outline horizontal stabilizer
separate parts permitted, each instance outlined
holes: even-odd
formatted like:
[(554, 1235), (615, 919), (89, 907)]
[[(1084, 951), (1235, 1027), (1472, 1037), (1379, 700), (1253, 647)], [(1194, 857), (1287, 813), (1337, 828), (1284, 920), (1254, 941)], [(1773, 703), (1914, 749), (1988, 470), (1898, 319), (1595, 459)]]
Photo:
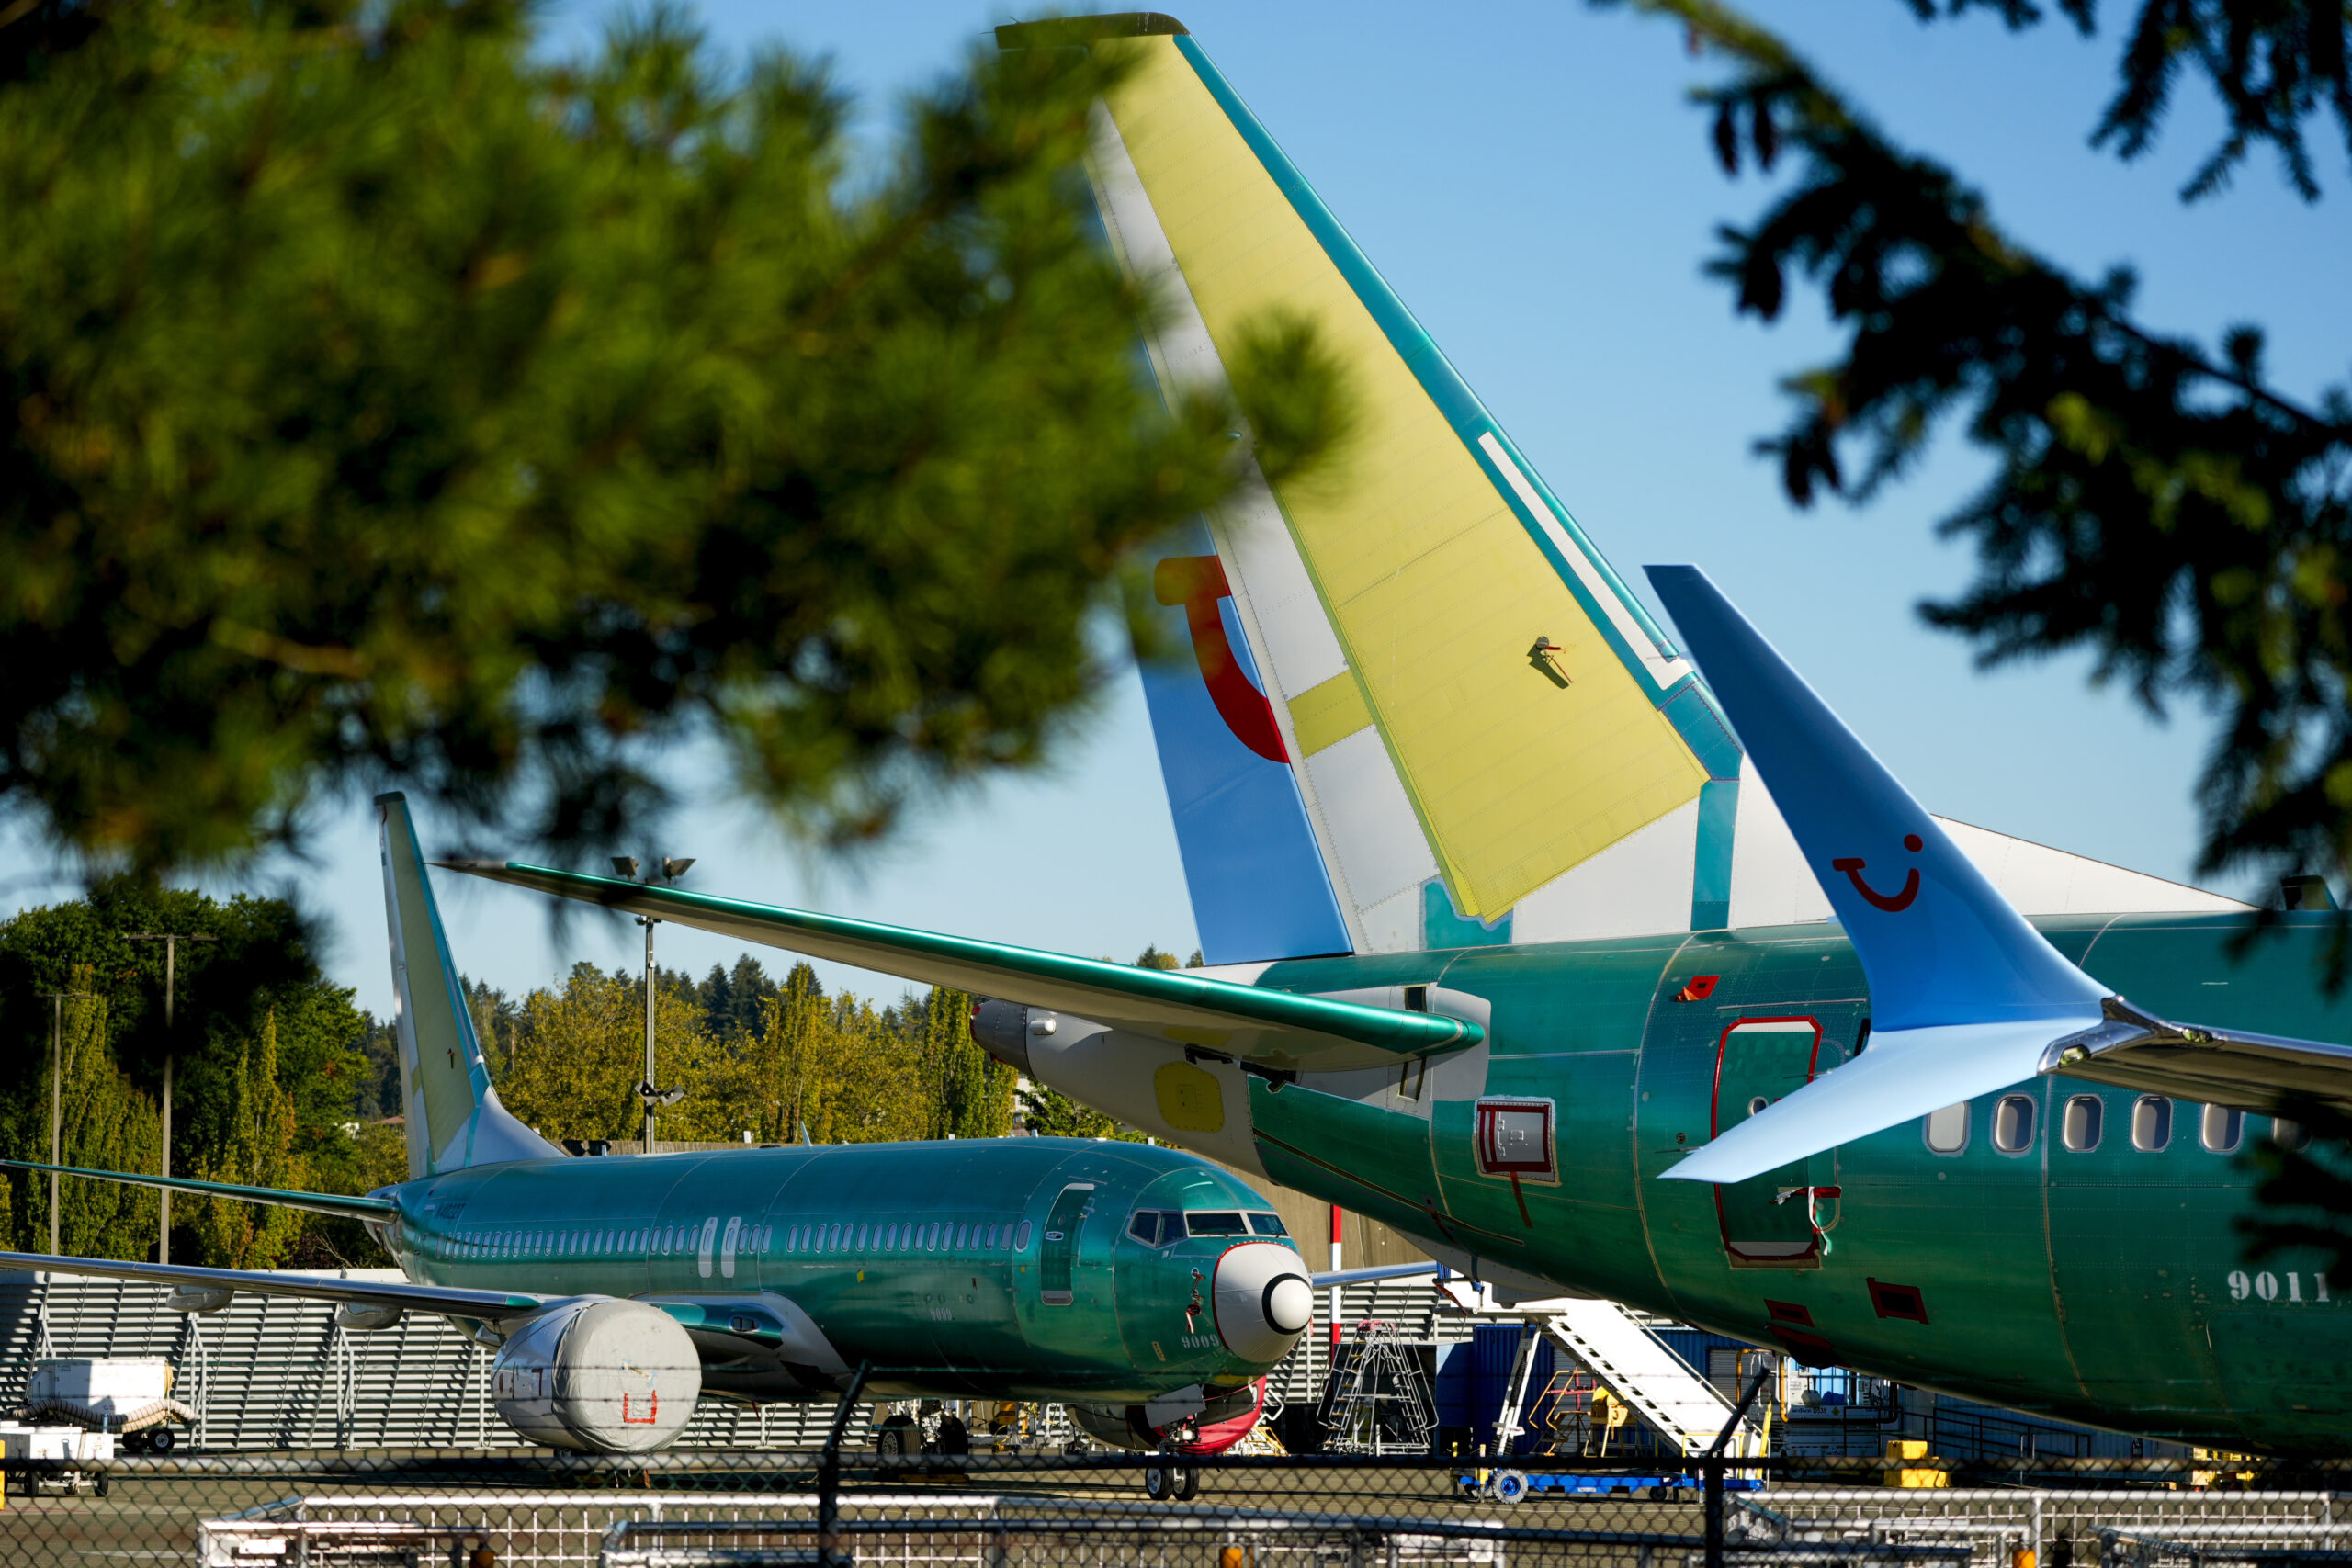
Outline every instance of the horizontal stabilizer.
[(1214, 1050), (1274, 1070), (1353, 1071), (1468, 1048), (1485, 1040), (1483, 1028), (1468, 1020), (1296, 995), (1180, 971), (1154, 970), (513, 863), (449, 862), (448, 868), (593, 904), (985, 997), (1072, 1014), (1131, 1032)]
[(1726, 1183), (1748, 1179), (1812, 1154), (2035, 1077), (2052, 1043), (2075, 1029), (2069, 1022), (2027, 1020), (1872, 1032), (1864, 1054), (1800, 1089), (1714, 1138), (1663, 1174), (1672, 1179)]
[(20, 1160), (0, 1159), (0, 1168), (28, 1170), (232, 1199), (362, 1220), (393, 1218), (399, 1212), (396, 1202), (383, 1198), (312, 1193), (181, 1178), (170, 1178), (56, 1166)]
[(555, 1298), (525, 1293), (371, 1280), (0, 1251), (0, 1268), (125, 1280), (161, 1285), (187, 1285), (258, 1294), (390, 1307), (449, 1316), (494, 1321), (527, 1314)]

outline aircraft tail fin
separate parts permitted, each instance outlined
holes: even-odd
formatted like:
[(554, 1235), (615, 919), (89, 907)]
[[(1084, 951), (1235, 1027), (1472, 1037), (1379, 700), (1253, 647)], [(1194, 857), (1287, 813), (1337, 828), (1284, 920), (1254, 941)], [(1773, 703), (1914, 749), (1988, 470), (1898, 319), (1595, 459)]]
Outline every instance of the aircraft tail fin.
[(395, 1002), (395, 1024), (411, 1179), (469, 1166), (529, 1158), (561, 1157), (563, 1152), (518, 1122), (497, 1101), (456, 965), (450, 954), (404, 796), (396, 793), (378, 796)]
[(1650, 567), (1649, 578), (1748, 747), (1750, 758), (1847, 933), (1869, 981), (1873, 1026), (1867, 1050), (1713, 1140), (1667, 1173), (1680, 1179), (1738, 1180), (1849, 1140), (2036, 1076), (2052, 1043), (2100, 1022), (2109, 990), (2055, 950), (1744, 616), (1695, 566)]
[(1111, 247), (1166, 307), (1145, 346), (1163, 388), (1216, 385), (1252, 324), (1276, 310), (1309, 319), (1352, 378), (1359, 427), (1338, 475), (1269, 487), (1261, 479), (1168, 546), (1152, 580), (1175, 662), (1145, 670), (1145, 686), (1204, 953), (1216, 964), (1329, 953), (1408, 950), (1724, 925), (1739, 751), (1688, 666), (1190, 35), (1165, 16), (1125, 15), (999, 28), (1002, 48), (1091, 46), (1135, 51), (1134, 69), (1098, 114), (1091, 169)]

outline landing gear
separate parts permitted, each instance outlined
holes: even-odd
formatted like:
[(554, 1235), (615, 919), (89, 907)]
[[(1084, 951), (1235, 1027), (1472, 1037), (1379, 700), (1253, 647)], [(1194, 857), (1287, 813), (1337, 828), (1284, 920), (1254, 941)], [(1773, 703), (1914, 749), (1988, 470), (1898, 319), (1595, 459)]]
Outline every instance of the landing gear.
[(1190, 1501), (1199, 1493), (1199, 1472), (1196, 1465), (1178, 1461), (1170, 1452), (1164, 1450), (1145, 1466), (1143, 1476), (1147, 1496), (1155, 1501)]
[(920, 1441), (919, 1429), (911, 1416), (900, 1413), (888, 1417), (876, 1432), (876, 1443), (878, 1455), (884, 1461), (903, 1460)]

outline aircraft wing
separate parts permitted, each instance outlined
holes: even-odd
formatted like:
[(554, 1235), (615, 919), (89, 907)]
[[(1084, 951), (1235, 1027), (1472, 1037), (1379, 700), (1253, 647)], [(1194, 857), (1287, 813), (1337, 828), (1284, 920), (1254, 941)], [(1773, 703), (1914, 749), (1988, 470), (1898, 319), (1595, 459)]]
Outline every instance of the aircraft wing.
[(188, 1286), (387, 1307), (458, 1317), (496, 1320), (535, 1312), (554, 1297), (518, 1292), (298, 1275), (283, 1275), (237, 1269), (33, 1254), (0, 1252), (0, 1269), (35, 1270), (136, 1280), (153, 1284)]
[(2352, 1112), (2352, 1046), (2176, 1023), (2142, 1011), (2119, 997), (2107, 999), (2101, 1022), (2054, 1043), (2046, 1049), (2041, 1070), (2191, 1101), (2202, 1101), (2260, 1113), (2292, 1116), (2299, 1103), (2316, 1101)]
[(1481, 1025), (1469, 1020), (1287, 993), (1181, 971), (1153, 970), (514, 863), (441, 862), (447, 868), (786, 950), (1035, 1008), (1063, 1011), (1131, 1032), (1204, 1048), (1276, 1070), (1351, 1071), (1468, 1048), (1486, 1038)]
[(185, 1178), (174, 1178), (65, 1167), (22, 1160), (0, 1159), (0, 1168), (41, 1172), (267, 1204), (363, 1221), (389, 1220), (399, 1215), (398, 1205), (390, 1199), (271, 1189)]

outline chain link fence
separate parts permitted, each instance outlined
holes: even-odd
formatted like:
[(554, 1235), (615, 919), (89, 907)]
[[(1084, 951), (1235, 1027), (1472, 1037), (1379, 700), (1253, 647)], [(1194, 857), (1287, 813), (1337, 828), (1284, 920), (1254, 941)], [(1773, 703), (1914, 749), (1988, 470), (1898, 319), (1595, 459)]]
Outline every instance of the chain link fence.
[[(0, 1567), (182, 1563), (225, 1568), (337, 1564), (339, 1568), (517, 1568), (594, 1563), (884, 1565), (892, 1568), (1679, 1568), (1706, 1557), (1705, 1509), (1696, 1480), (1533, 1461), (1509, 1471), (1439, 1460), (1193, 1459), (1119, 1453), (1049, 1457), (917, 1456), (886, 1465), (872, 1455), (673, 1453), (620, 1461), (558, 1455), (416, 1450), (134, 1459), (79, 1466), (60, 1461), (12, 1462), (0, 1525)], [(1965, 1548), (1871, 1540), (1771, 1541), (1735, 1542), (1732, 1556), (1781, 1563), (1964, 1564)]]
[(422, 1450), (140, 1458), (98, 1464), (11, 1461), (0, 1522), (0, 1568), (187, 1564), (207, 1568), (536, 1568), (593, 1563), (816, 1568), (1792, 1568), (1800, 1564), (1951, 1568), (2195, 1568), (2352, 1560), (2352, 1497), (2324, 1490), (2169, 1491), (2190, 1478), (2151, 1466), (2085, 1477), (2082, 1489), (1805, 1485), (1781, 1462), (1725, 1461), (1714, 1530), (1703, 1474), (1561, 1460), (1476, 1461), (1155, 1455), (914, 1456), (887, 1463), (870, 1452), (674, 1452), (621, 1460), (530, 1452)]

